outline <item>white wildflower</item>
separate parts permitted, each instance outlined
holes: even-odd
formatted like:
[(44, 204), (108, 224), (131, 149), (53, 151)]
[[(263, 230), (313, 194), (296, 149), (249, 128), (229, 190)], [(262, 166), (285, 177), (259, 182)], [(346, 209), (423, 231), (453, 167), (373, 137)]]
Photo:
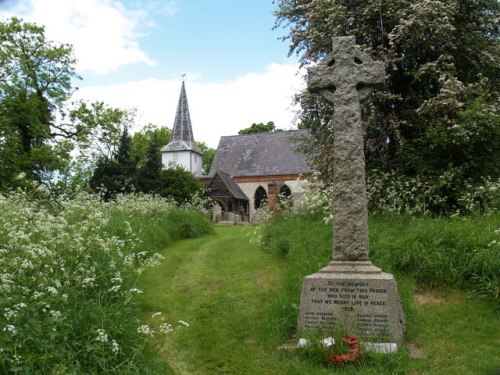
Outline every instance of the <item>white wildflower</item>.
[(57, 295), (58, 294), (58, 290), (56, 288), (49, 286), (51, 287), (47, 287), (47, 291), (51, 294), (53, 295)]
[(147, 335), (152, 336), (154, 332), (148, 325), (142, 325), (137, 328), (137, 332), (143, 334)]
[(166, 334), (173, 331), (173, 329), (172, 325), (167, 323), (164, 323), (160, 325), (160, 332)]
[(115, 356), (117, 354), (119, 350), (119, 346), (117, 342), (113, 338), (112, 343), (112, 351)]
[(108, 292), (115, 292), (119, 290), (121, 286), (122, 285), (116, 285), (114, 286), (109, 289), (108, 288)]
[(10, 332), (14, 334), (18, 333), (17, 332), (17, 330), (15, 326), (11, 325), (7, 325), (3, 328), (3, 332)]
[(107, 343), (108, 341), (108, 337), (104, 329), (98, 329), (96, 330), (97, 336), (95, 339), (97, 341), (103, 343)]
[(143, 292), (143, 291), (137, 288), (133, 288), (129, 290), (132, 294), (133, 293), (142, 294)]
[(4, 318), (5, 316), (6, 320), (10, 320), (12, 318), (17, 316), (17, 311), (15, 311), (9, 308), (4, 308)]
[(49, 313), (54, 320), (60, 320), (62, 315), (60, 311), (52, 310), (51, 309)]

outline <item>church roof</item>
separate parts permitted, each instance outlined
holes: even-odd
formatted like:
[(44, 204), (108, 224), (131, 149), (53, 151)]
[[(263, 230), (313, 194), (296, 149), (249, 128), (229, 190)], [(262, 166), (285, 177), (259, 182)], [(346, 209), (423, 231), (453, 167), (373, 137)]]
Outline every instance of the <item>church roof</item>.
[(199, 149), (194, 140), (187, 98), (184, 80), (182, 84), (173, 128), (170, 141), (166, 146), (161, 149), (162, 152), (169, 151), (193, 151), (202, 154), (201, 150)]
[(214, 175), (216, 171), (223, 171), (233, 177), (242, 176), (281, 175), (307, 173), (312, 172), (311, 166), (306, 159), (305, 155), (296, 151), (296, 144), (299, 139), (308, 135), (307, 130), (296, 130), (298, 131), (275, 132), (221, 137), (217, 151), (210, 171), (210, 175)]
[(228, 191), (234, 198), (242, 200), (247, 200), (248, 202), (248, 197), (246, 195), (236, 183), (229, 174), (221, 171), (216, 171), (214, 176), (208, 186), (211, 190), (208, 195), (211, 197), (217, 197), (223, 190), (218, 182), (218, 176), (220, 181), (224, 184)]

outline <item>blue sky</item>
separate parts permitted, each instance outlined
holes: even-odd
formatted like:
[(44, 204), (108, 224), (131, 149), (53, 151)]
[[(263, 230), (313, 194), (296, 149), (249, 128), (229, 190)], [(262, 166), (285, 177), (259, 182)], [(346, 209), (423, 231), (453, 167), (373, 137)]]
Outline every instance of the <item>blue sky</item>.
[(84, 80), (76, 83), (80, 89), (75, 95), (75, 99), (101, 100), (113, 106), (137, 109), (136, 130), (146, 123), (171, 127), (174, 120), (182, 73), (186, 73), (186, 87), (195, 138), (215, 148), (221, 135), (232, 135), (255, 122), (274, 121), (280, 128), (291, 129), (297, 108), (292, 106), (292, 96), (303, 87), (303, 79), (298, 74), (298, 65), (296, 56), (288, 57), (288, 44), (279, 39), (287, 30), (272, 30), (275, 19), (273, 15), (274, 6), (271, 0), (171, 0), (0, 0), (0, 18), (5, 19), (14, 15), (45, 26), (48, 39), (72, 44), (78, 61), (77, 70)]

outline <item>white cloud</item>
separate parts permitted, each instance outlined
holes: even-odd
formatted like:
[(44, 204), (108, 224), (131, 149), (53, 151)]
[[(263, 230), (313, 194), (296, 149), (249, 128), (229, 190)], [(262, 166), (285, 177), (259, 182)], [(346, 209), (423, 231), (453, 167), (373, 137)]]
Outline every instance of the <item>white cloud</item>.
[[(143, 63), (151, 65), (155, 64), (140, 47), (138, 42), (143, 33), (142, 27), (149, 24), (148, 13), (143, 10), (131, 10), (126, 8), (121, 1), (101, 0), (23, 0), (9, 12), (2, 14), (8, 17), (15, 15), (29, 21), (45, 26), (47, 39), (55, 41), (72, 44), (78, 61), (77, 68), (79, 72), (91, 71), (102, 73), (109, 73), (127, 64)], [(171, 12), (174, 12), (173, 3), (166, 3), (170, 5)]]
[[(298, 66), (294, 64), (270, 64), (264, 73), (251, 73), (223, 83), (200, 83), (193, 81), (186, 81), (186, 89), (195, 139), (206, 143), (211, 147), (217, 147), (220, 136), (237, 134), (239, 130), (248, 127), (253, 123), (274, 121), (278, 128), (291, 129), (297, 108), (292, 107), (292, 96), (304, 87), (303, 79), (297, 73)], [(149, 79), (140, 81), (129, 82), (107, 86), (82, 87), (77, 94), (78, 98), (90, 100), (102, 100), (110, 105), (125, 108), (138, 108), (138, 124), (143, 125), (150, 122), (158, 125), (172, 127), (174, 121), (181, 83), (177, 80), (167, 80)]]

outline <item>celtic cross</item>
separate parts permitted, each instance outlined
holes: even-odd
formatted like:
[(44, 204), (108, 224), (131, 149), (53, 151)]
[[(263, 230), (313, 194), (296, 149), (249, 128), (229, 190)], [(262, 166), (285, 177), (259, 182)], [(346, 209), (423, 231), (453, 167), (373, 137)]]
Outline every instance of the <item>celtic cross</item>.
[(308, 89), (312, 92), (317, 92), (334, 105), (333, 128), (334, 141), (333, 150), (333, 229), (334, 233), (333, 250), (333, 261), (369, 261), (368, 224), (363, 133), (360, 102), (369, 97), (375, 88), (383, 88), (385, 79), (385, 71), (383, 62), (374, 61), (366, 54), (356, 48), (354, 36), (333, 38), (333, 49), (317, 66), (308, 69)]

